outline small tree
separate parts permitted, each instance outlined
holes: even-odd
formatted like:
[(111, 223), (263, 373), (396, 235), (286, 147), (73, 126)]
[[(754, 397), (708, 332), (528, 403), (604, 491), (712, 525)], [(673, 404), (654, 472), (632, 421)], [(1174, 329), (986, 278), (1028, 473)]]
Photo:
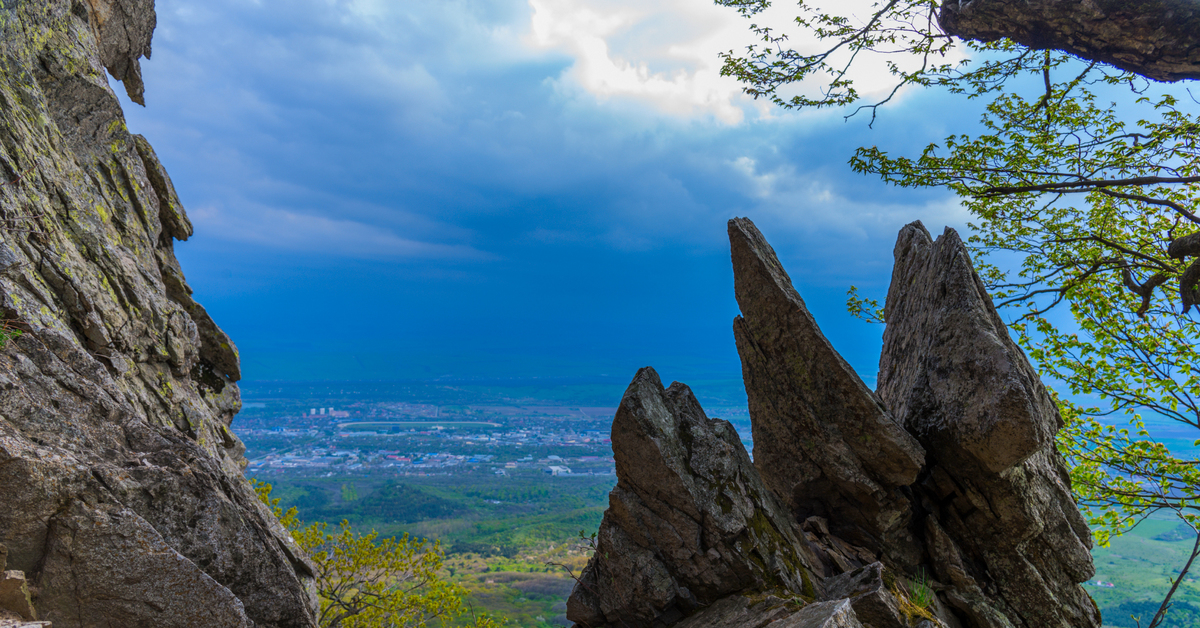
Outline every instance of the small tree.
[[(380, 539), (375, 531), (363, 535), (355, 532), (345, 519), (333, 530), (324, 522), (305, 524), (298, 520), (296, 508), (282, 509), (279, 498), (270, 498), (271, 484), (250, 480), (260, 499), (270, 507), (298, 544), (310, 557), (316, 569), (315, 578), (320, 602), (319, 625), (323, 628), (423, 628), (435, 620), (444, 624), (464, 614), (466, 589), (440, 578), (444, 555), (439, 544), (413, 538), (406, 534), (399, 538)], [(493, 628), (498, 625), (492, 618), (484, 615), (473, 618), (475, 628)]]

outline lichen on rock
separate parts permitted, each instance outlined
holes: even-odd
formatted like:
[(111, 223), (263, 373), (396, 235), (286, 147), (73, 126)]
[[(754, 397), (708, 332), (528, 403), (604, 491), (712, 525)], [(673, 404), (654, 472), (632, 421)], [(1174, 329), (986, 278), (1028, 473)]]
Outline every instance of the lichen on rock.
[(0, 317), (23, 333), (0, 349), (0, 495), (0, 543), (7, 547), (8, 569), (22, 571), (31, 584), (36, 612), (59, 628), (99, 625), (206, 625), (315, 626), (310, 564), (242, 477), (244, 447), (228, 428), (240, 405), (237, 348), (192, 296), (173, 252), (174, 241), (191, 235), (191, 226), (169, 177), (146, 139), (128, 132), (118, 100), (109, 87), (106, 68), (139, 103), (143, 90), (138, 58), (148, 56), (155, 20), (152, 0), (34, 0), (0, 3)]

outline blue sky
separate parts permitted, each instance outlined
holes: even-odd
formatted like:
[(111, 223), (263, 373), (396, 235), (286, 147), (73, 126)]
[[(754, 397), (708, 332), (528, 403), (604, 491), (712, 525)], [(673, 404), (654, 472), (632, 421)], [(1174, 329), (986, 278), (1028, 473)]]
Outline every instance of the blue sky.
[[(152, 60), (143, 61), (147, 108), (124, 102), (130, 130), (148, 137), (173, 178), (197, 231), (176, 249), (195, 294), (240, 346), (246, 380), (401, 379), (443, 377), (632, 376), (637, 366), (655, 365), (666, 379), (739, 377), (730, 324), (736, 313), (724, 226), (728, 217), (749, 215), (770, 239), (826, 333), (869, 382), (873, 383), (881, 331), (844, 313), (845, 290), (853, 283), (877, 297), (886, 291), (894, 235), (903, 224), (919, 218), (933, 231), (966, 223), (958, 203), (945, 193), (894, 189), (850, 171), (846, 163), (857, 145), (877, 145), (910, 154), (972, 121), (978, 113), (944, 95), (910, 92), (882, 111), (874, 129), (837, 111), (795, 114), (772, 109), (743, 97), (732, 79), (718, 77), (718, 54), (750, 40), (745, 19), (702, 0), (456, 0), (441, 2), (299, 0), (159, 0)], [(886, 77), (867, 69), (861, 78), (870, 89), (889, 89)]]

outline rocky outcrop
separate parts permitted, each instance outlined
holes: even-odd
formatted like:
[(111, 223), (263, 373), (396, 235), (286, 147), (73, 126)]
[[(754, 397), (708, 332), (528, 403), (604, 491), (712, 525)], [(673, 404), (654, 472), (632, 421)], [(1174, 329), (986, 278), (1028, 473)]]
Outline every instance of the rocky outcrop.
[[(755, 447), (752, 466), (728, 424), (707, 420), (685, 386), (677, 382), (664, 392), (653, 371), (644, 368), (630, 385), (613, 425), (613, 444), (618, 476), (592, 557), (568, 603), (568, 617), (584, 626), (680, 625), (690, 627), (825, 625), (878, 628), (1098, 628), (1099, 611), (1078, 583), (1091, 577), (1090, 534), (1071, 497), (1065, 465), (1053, 442), (1061, 423), (1056, 407), (1020, 349), (1013, 343), (973, 269), (965, 246), (951, 229), (935, 242), (918, 222), (903, 229), (898, 242), (877, 391), (871, 392), (821, 333), (771, 247), (748, 219), (733, 219), (729, 225), (736, 295), (743, 314), (733, 324), (748, 396)], [(709, 552), (723, 538), (757, 529), (752, 510), (736, 509), (715, 535), (706, 526), (725, 503), (755, 506), (771, 524), (770, 552), (798, 560), (756, 561), (728, 559), (765, 553)], [(726, 575), (751, 562), (759, 566), (736, 577)], [(725, 442), (723, 447), (696, 446), (703, 442)]]
[[(888, 320), (880, 363), (879, 395), (928, 451), (927, 472), (918, 495), (927, 514), (924, 533), (937, 577), (954, 586), (946, 595), (950, 604), (968, 614), (1005, 615), (1015, 626), (1084, 626), (1100, 624), (1092, 600), (1077, 584), (1094, 575), (1090, 553), (1091, 535), (1071, 496), (1066, 465), (1054, 447), (1054, 435), (1062, 424), (1057, 408), (1019, 347), (1013, 342), (973, 268), (966, 248), (956, 233), (949, 229), (935, 242), (919, 222), (902, 229), (895, 250), (895, 267), (885, 308)], [(995, 620), (985, 625), (1006, 625)]]
[(8, 568), (27, 576), (36, 613), (59, 628), (99, 625), (208, 625), (311, 626), (315, 624), (309, 564), (241, 476), (244, 448), (228, 427), (239, 407), (237, 349), (192, 296), (173, 253), (173, 242), (191, 235), (191, 226), (167, 174), (145, 139), (129, 133), (105, 73), (106, 67), (139, 102), (142, 91), (138, 58), (149, 55), (154, 19), (152, 0), (35, 0), (0, 4), (0, 313), (5, 331), (0, 366), (0, 541), (7, 549)]
[(723, 599), (677, 624), (677, 628), (863, 628), (848, 601), (820, 602), (804, 605), (789, 602), (775, 596), (764, 596), (760, 599), (752, 599), (738, 595)]
[(612, 625), (647, 626), (672, 624), (702, 606), (708, 606), (728, 594), (746, 590), (762, 591), (778, 589), (813, 601), (821, 593), (813, 587), (812, 559), (786, 511), (762, 483), (733, 427), (728, 422), (707, 418), (689, 388), (676, 382), (665, 390), (653, 368), (641, 369), (627, 390), (614, 418), (612, 440), (619, 482), (610, 495), (610, 505), (596, 539), (596, 553), (567, 606), (573, 620), (587, 626)]
[(922, 447), (890, 414), (822, 334), (769, 244), (749, 220), (741, 218), (730, 221), (729, 228), (736, 297), (743, 315), (734, 320), (734, 334), (741, 360), (753, 427), (755, 463), (768, 486), (785, 499), (799, 522), (811, 516), (825, 517), (835, 535), (876, 552), (912, 547), (908, 531), (911, 515), (910, 501), (898, 489), (914, 483), (925, 459)]
[(1063, 50), (1087, 59), (1099, 61), (1158, 80), (1171, 81), (1200, 78), (1200, 4), (1194, 0), (943, 0), (938, 21), (947, 33), (968, 39), (991, 41), (1006, 38), (1035, 49), (1053, 48)]

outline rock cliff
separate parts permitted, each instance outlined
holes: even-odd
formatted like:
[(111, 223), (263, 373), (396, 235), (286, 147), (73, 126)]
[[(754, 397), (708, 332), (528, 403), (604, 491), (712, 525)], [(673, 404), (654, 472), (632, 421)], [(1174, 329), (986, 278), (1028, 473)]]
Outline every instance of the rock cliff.
[(31, 606), (15, 612), (26, 619), (51, 620), (55, 626), (315, 626), (310, 566), (241, 476), (244, 448), (228, 427), (239, 406), (237, 348), (192, 297), (173, 252), (173, 242), (189, 238), (192, 228), (168, 176), (146, 139), (130, 134), (104, 71), (121, 81), (133, 101), (143, 100), (139, 57), (148, 56), (155, 18), (152, 0), (0, 0), (0, 314), (5, 332), (0, 360), (0, 553)]
[(1061, 422), (1056, 406), (1003, 324), (972, 267), (967, 249), (952, 229), (935, 241), (918, 222), (902, 229), (897, 244), (877, 391), (871, 391), (824, 337), (768, 242), (748, 219), (737, 218), (729, 224), (736, 297), (742, 312), (733, 325), (743, 369), (755, 445), (753, 464), (727, 422), (707, 418), (685, 385), (675, 383), (664, 390), (652, 368), (640, 370), (626, 393), (614, 421), (612, 441), (619, 475), (590, 560), (568, 602), (568, 618), (583, 626), (684, 626), (692, 628), (823, 626), (881, 628), (1099, 628), (1099, 611), (1079, 584), (1093, 575), (1090, 532), (1072, 500), (1065, 465), (1053, 444)]

